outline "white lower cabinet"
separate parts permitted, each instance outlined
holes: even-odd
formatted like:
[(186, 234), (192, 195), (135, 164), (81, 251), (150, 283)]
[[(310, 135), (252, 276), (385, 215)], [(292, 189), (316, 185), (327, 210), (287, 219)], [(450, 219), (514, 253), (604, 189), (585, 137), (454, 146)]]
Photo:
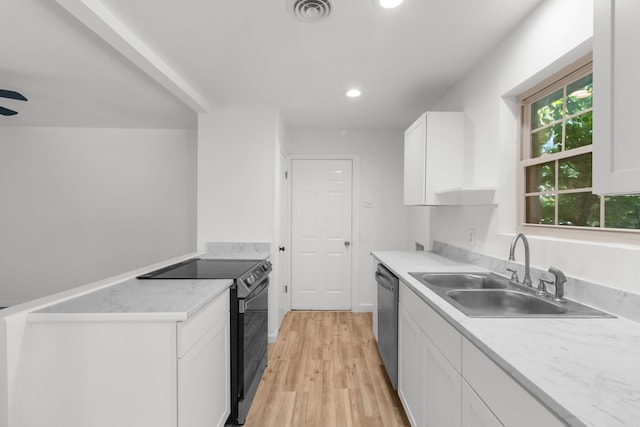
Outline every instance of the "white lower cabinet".
[(502, 423), (496, 418), (490, 410), (478, 396), (466, 381), (462, 380), (462, 402), (461, 409), (462, 413), (461, 418), (461, 423), (462, 427), (504, 427)]
[(511, 427), (557, 427), (566, 426), (560, 420), (507, 374), (472, 343), (466, 339), (463, 339), (463, 373), (466, 381), (504, 426)]
[(565, 425), (560, 420), (473, 344), (465, 338), (441, 316), (401, 281), (400, 287), (398, 357), (398, 393), (412, 427), (559, 427)]
[[(429, 426), (438, 427), (443, 426), (460, 427), (461, 375), (433, 341), (438, 338), (426, 331), (431, 327), (443, 327), (435, 323), (424, 324), (425, 314), (421, 309), (432, 310), (405, 286), (401, 284), (399, 312), (399, 375), (398, 392), (412, 426)], [(458, 334), (458, 342), (461, 336), (453, 329), (449, 333)]]
[(453, 367), (433, 343), (427, 337), (423, 337), (423, 357), (425, 385), (424, 402), (425, 412), (423, 426), (461, 426), (459, 406), (461, 395), (461, 375)]
[(421, 341), (422, 333), (416, 322), (410, 316), (402, 304), (399, 305), (398, 338), (398, 394), (405, 409), (406, 414), (412, 426), (418, 426), (423, 422), (424, 416), (423, 392), (424, 374), (422, 370), (424, 366)]
[(229, 315), (222, 319), (212, 328), (190, 349), (178, 361), (178, 427), (224, 426), (230, 410), (230, 366)]
[(223, 426), (230, 412), (229, 291), (227, 290), (184, 322), (165, 320), (123, 320), (114, 315), (113, 321), (104, 316), (94, 322), (89, 315), (86, 319), (66, 320), (62, 315), (58, 321), (55, 316), (30, 322), (27, 335), (34, 348), (32, 367), (34, 384), (19, 427), (182, 427)]

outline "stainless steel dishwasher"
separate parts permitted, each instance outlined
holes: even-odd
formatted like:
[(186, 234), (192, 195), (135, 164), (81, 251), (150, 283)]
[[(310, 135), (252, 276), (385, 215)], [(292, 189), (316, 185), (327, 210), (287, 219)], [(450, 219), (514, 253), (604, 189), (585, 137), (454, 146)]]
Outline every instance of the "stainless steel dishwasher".
[(395, 275), (382, 264), (378, 264), (375, 276), (377, 284), (378, 308), (378, 349), (387, 372), (394, 389), (397, 390), (398, 364), (398, 312), (399, 290), (399, 280)]

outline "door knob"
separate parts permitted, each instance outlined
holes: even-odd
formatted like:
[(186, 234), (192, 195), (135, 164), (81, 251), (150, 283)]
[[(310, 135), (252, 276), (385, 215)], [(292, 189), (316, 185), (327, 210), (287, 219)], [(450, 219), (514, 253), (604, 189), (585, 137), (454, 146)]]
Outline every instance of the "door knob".
[(279, 248), (278, 248), (280, 252), (284, 252), (285, 251), (285, 247), (283, 246), (279, 246)]
[(351, 244), (350, 241), (346, 240), (344, 242), (345, 247), (347, 247), (347, 249), (350, 245)]

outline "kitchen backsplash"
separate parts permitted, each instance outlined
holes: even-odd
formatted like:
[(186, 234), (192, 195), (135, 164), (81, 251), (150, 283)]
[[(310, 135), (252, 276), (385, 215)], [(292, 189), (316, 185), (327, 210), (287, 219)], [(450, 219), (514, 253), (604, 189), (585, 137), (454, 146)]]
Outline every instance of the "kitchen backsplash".
[[(565, 297), (634, 321), (640, 322), (640, 295), (600, 285), (590, 282), (573, 278), (567, 275), (567, 282), (565, 286)], [(433, 241), (433, 252), (451, 259), (476, 265), (503, 276), (510, 276), (506, 269), (516, 267), (520, 278), (524, 277), (524, 268), (523, 264), (478, 253), (437, 241)], [(541, 277), (551, 281), (554, 277), (545, 270), (531, 266), (530, 271), (534, 286), (537, 286), (538, 280)], [(553, 292), (554, 286), (550, 285), (550, 292)], [(557, 267), (562, 269), (562, 265)]]
[(204, 258), (244, 259), (263, 259), (269, 257), (271, 244), (268, 242), (207, 242), (207, 252)]

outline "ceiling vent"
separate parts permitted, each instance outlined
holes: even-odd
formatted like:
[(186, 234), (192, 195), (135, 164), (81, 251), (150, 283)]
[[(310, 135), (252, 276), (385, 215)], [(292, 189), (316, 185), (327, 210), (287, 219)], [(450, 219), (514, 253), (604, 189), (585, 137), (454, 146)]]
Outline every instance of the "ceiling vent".
[(324, 19), (330, 16), (334, 9), (335, 8), (333, 0), (289, 0), (289, 10), (300, 20), (306, 22), (316, 22)]

